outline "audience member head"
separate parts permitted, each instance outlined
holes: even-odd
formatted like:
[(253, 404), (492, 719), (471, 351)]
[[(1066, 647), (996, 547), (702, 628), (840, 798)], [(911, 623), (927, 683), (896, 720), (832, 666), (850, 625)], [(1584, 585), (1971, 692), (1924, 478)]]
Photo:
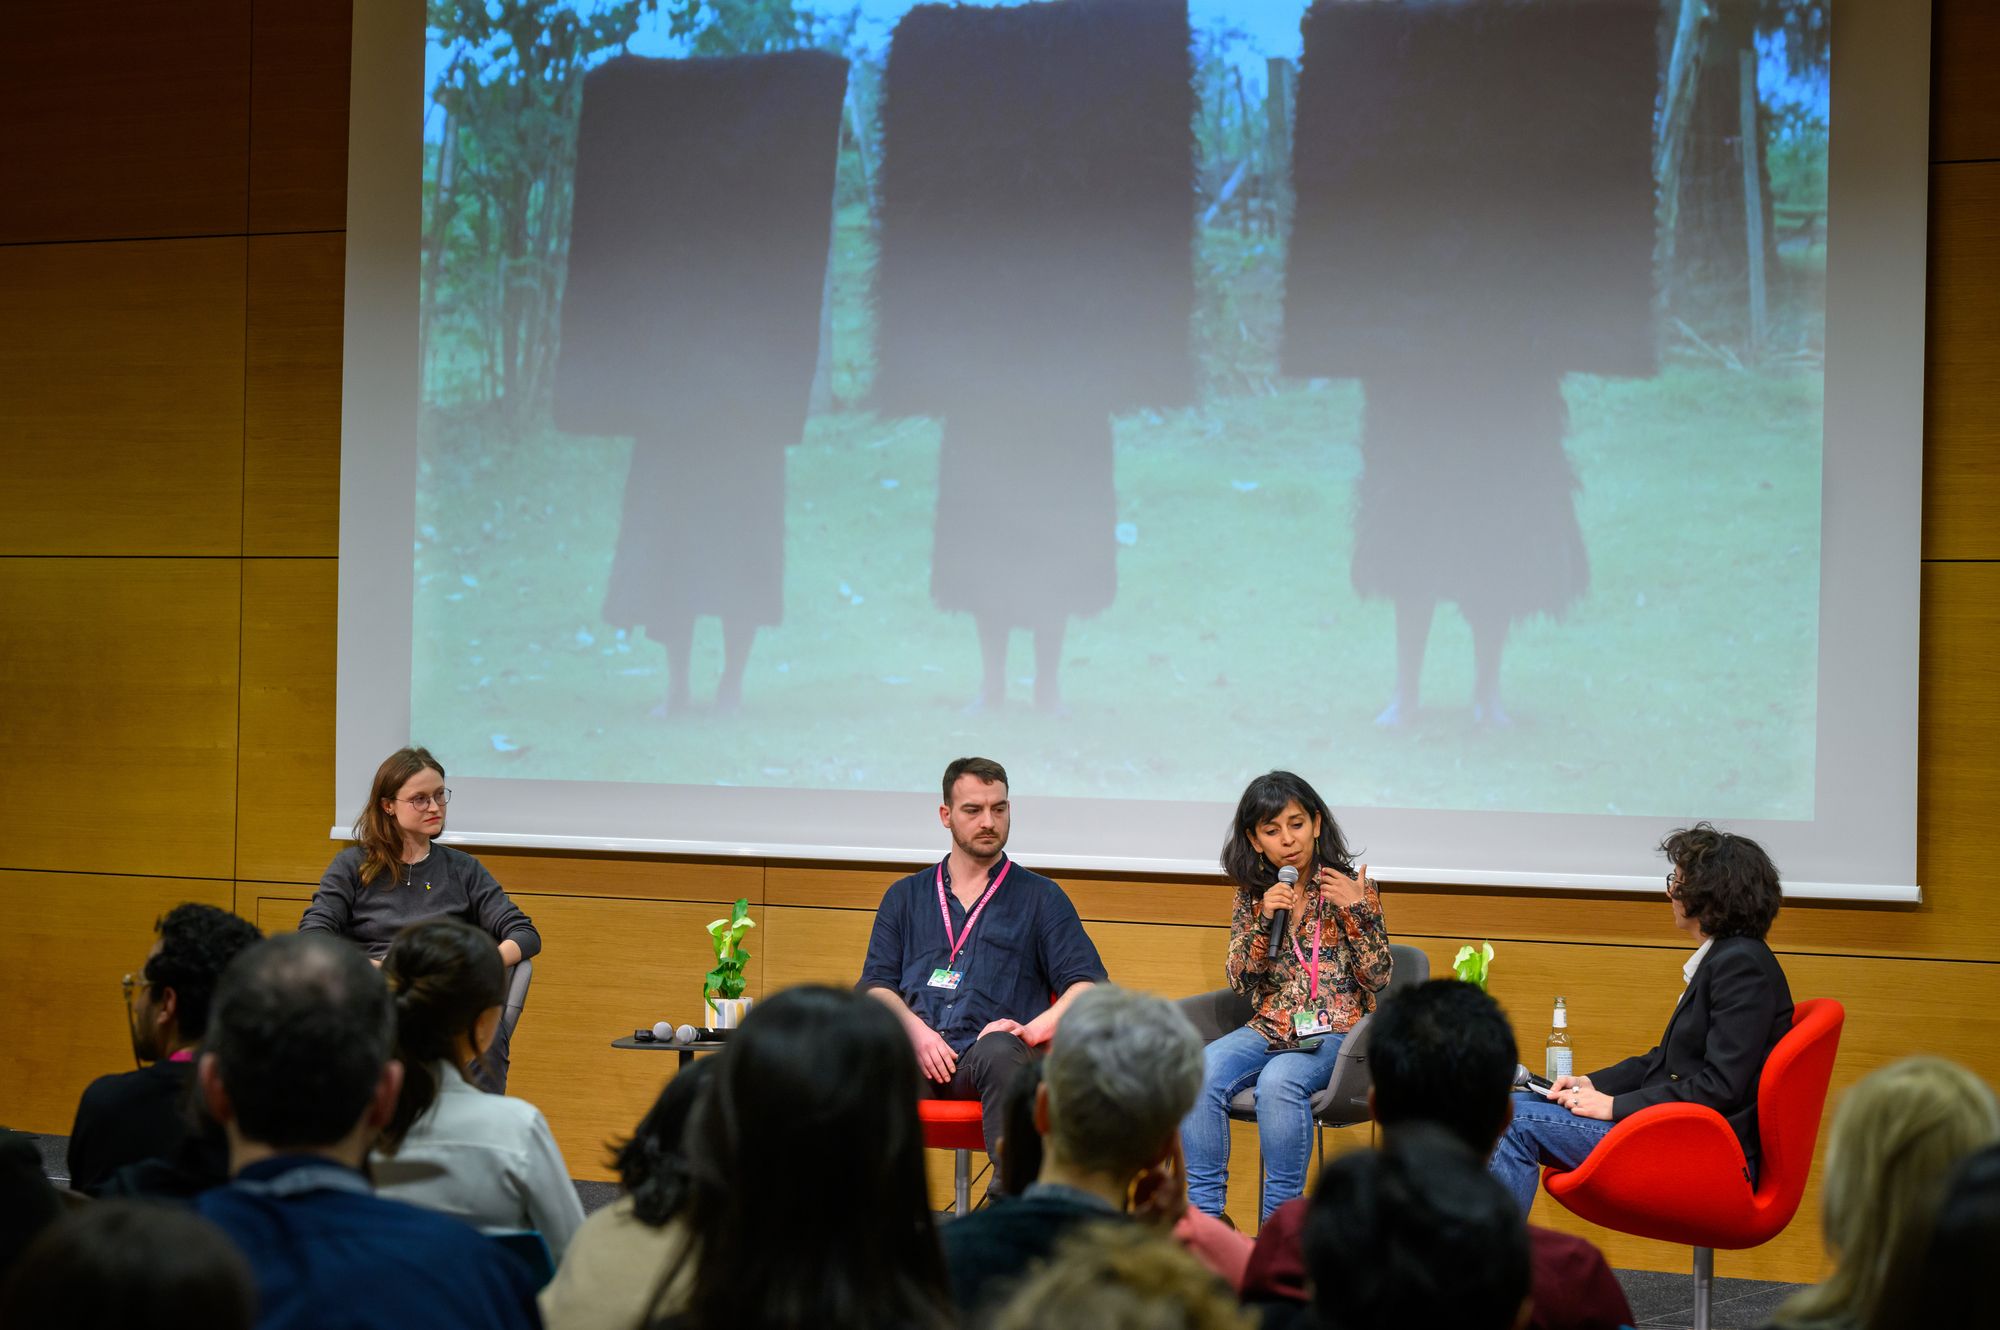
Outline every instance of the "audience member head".
[(998, 1191), (1005, 1195), (1018, 1195), (1037, 1180), (1044, 1154), (1040, 1132), (1036, 1125), (1036, 1106), (1043, 1081), (1042, 1064), (1037, 1060), (1031, 1060), (1018, 1067), (1009, 1082), (1004, 1095), (1001, 1117), (1001, 1136), (997, 1144)]
[(1780, 880), (1776, 866), (1756, 840), (1716, 829), (1711, 823), (1703, 822), (1669, 833), (1658, 846), (1674, 867), (1676, 882), (1669, 892), (1680, 914), (1697, 924), (1706, 937), (1746, 936), (1763, 940), (1782, 906)]
[(1120, 1190), (1172, 1153), (1177, 1146), (1181, 1121), (1193, 1107), (1202, 1081), (1203, 1057), (1200, 1037), (1174, 1004), (1156, 997), (1100, 984), (1083, 993), (1065, 1013), (1045, 1060), (1036, 1118), (1044, 1136), (1043, 1177), (1056, 1170), (1108, 1184)]
[(441, 1090), (440, 1074), (457, 1074), (444, 1066), (463, 1069), (477, 1063), (495, 1036), (505, 998), (506, 970), (492, 939), (484, 930), (457, 919), (441, 918), (411, 924), (398, 934), (382, 962), (381, 973), (394, 1000), (397, 1030), (395, 1052), (404, 1069), (404, 1079), (394, 1115), (383, 1133), (383, 1148), (393, 1151), (418, 1118), (434, 1104)]
[(430, 839), (442, 831), (444, 807), (418, 808), (409, 800), (419, 794), (433, 794), (442, 787), (446, 772), (439, 761), (425, 748), (413, 746), (397, 750), (382, 761), (372, 781), (369, 796), (351, 833), (366, 855), (357, 875), (364, 886), (386, 877), (384, 885), (393, 887), (403, 881), (403, 849), (412, 840)]
[(1408, 1123), (1427, 1122), (1445, 1128), (1481, 1157), (1491, 1154), (1511, 1115), (1511, 1090), (1518, 1057), (1513, 1033), (1497, 1002), (1477, 987), (1454, 979), (1436, 979), (1391, 994), (1382, 1001), (1369, 1026), (1370, 1103), (1375, 1118), (1389, 1135)]
[(254, 925), (227, 911), (206, 904), (182, 903), (156, 921), (157, 938), (140, 971), (131, 1011), (134, 1054), (140, 1061), (157, 1061), (199, 1042), (205, 1034), (213, 994), (224, 970), (235, 956), (262, 937)]
[(1277, 867), (1259, 850), (1256, 835), (1259, 828), (1281, 816), (1291, 804), (1318, 824), (1314, 836), (1314, 864), (1352, 874), (1352, 854), (1333, 814), (1321, 796), (1302, 778), (1290, 771), (1274, 770), (1253, 779), (1241, 794), (1221, 856), (1221, 867), (1241, 890), (1261, 894), (1277, 881)]
[(137, 1325), (153, 1330), (249, 1330), (256, 1320), (256, 1289), (244, 1259), (218, 1228), (190, 1211), (161, 1204), (113, 1200), (83, 1206), (44, 1230), (0, 1288), (0, 1324), (15, 1330), (124, 1330)]
[(325, 934), (305, 933), (268, 938), (246, 950), (228, 970), (216, 992), (199, 1073), (204, 1103), (229, 1134), (232, 1169), (275, 1153), (321, 1153), (357, 1166), (393, 1111), (401, 1081), (401, 1067), (391, 1057), (395, 1031), (394, 1008), (380, 975), (354, 946)]
[(1517, 1204), (1486, 1168), (1484, 1159), (1443, 1129), (1408, 1123), (1382, 1150), (1347, 1153), (1326, 1166), (1309, 1206), (1305, 1229), (1305, 1251), (1319, 1323), (1328, 1330), (1372, 1330), (1388, 1325), (1404, 1330), (1518, 1330), (1529, 1314), (1530, 1260), (1526, 1226)]
[(1063, 1241), (1050, 1261), (1031, 1274), (995, 1318), (992, 1330), (1254, 1330), (1257, 1320), (1239, 1306), (1224, 1284), (1168, 1236), (1145, 1225), (1101, 1223), (1084, 1226)]
[(666, 1083), (650, 1110), (641, 1120), (630, 1139), (615, 1148), (613, 1162), (624, 1188), (632, 1200), (634, 1217), (653, 1228), (663, 1226), (680, 1212), (689, 1195), (689, 1171), (686, 1153), (686, 1139), (693, 1110), (709, 1086), (716, 1064), (713, 1058), (697, 1060), (675, 1073)]
[(927, 1193), (918, 1116), (919, 1074), (909, 1039), (885, 1005), (851, 991), (809, 985), (784, 991), (758, 1004), (717, 1058), (711, 1085), (693, 1110), (687, 1153), (694, 1183), (687, 1218), (701, 1242), (661, 1279), (661, 1290), (672, 1289), (691, 1265), (686, 1314), (691, 1325), (909, 1330), (949, 1321), (947, 1285)]
[(1792, 1297), (1779, 1310), (1776, 1321), (1783, 1326), (1870, 1325), (1909, 1306), (1915, 1291), (1908, 1283), (1926, 1247), (1946, 1176), (1963, 1158), (2000, 1139), (2000, 1108), (1992, 1091), (1970, 1071), (1939, 1057), (1911, 1057), (1870, 1074), (1847, 1092), (1834, 1116), (1828, 1143), (1822, 1194), (1823, 1231), (1836, 1266), (1827, 1280)]
[[(0, 1281), (4, 1281), (11, 1265), (43, 1229), (56, 1221), (62, 1213), (62, 1201), (45, 1175), (41, 1154), (32, 1137), (0, 1128)], [(0, 1317), (0, 1326), (8, 1323)]]
[(1913, 1301), (1897, 1311), (1901, 1314), (1880, 1319), (1868, 1330), (1898, 1330), (1902, 1327), (1974, 1326), (1992, 1314), (1992, 1286), (1984, 1282), (1992, 1275), (1994, 1258), (2000, 1255), (2000, 1145), (1992, 1145), (1969, 1156), (1949, 1175), (1943, 1200), (1935, 1215), (1930, 1240), (1914, 1278), (1898, 1283), (1912, 1290)]

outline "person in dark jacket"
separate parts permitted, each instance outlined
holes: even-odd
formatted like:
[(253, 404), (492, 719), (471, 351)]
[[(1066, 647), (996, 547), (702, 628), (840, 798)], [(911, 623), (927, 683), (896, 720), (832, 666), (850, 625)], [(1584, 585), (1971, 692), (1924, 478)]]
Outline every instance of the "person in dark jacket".
[(1781, 905), (1778, 869), (1757, 842), (1702, 823), (1668, 834), (1660, 847), (1674, 866), (1666, 882), (1676, 926), (1701, 944), (1683, 968), (1686, 983), (1656, 1047), (1588, 1075), (1558, 1077), (1547, 1095), (1532, 1090), (1516, 1092), (1513, 1119), (1493, 1156), (1491, 1168), (1511, 1189), (1525, 1214), (1532, 1206), (1539, 1169), (1544, 1163), (1570, 1169), (1580, 1164), (1617, 1121), (1654, 1104), (1686, 1102), (1712, 1107), (1728, 1121), (1743, 1147), (1746, 1171), (1754, 1178), (1758, 1158), (1757, 1085), (1766, 1057), (1792, 1025), (1793, 1005), (1785, 975), (1764, 939)]
[[(136, 1070), (100, 1076), (86, 1088), (79, 1103), (67, 1148), (72, 1189), (97, 1196), (117, 1171), (147, 1161), (166, 1161), (179, 1155), (197, 1118), (190, 1097), (194, 1050), (205, 1034), (211, 997), (227, 964), (262, 936), (254, 925), (228, 911), (191, 901), (177, 906), (156, 921), (156, 939), (137, 975), (127, 978), (128, 1013)], [(220, 1182), (226, 1174), (218, 1138), (210, 1136), (208, 1183)]]

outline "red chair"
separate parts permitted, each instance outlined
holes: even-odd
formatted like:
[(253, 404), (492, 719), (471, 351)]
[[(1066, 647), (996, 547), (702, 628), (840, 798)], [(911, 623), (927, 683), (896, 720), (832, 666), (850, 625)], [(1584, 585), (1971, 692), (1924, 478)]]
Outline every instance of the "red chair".
[(981, 1103), (975, 1100), (922, 1099), (918, 1103), (919, 1116), (926, 1148), (954, 1150), (954, 1215), (963, 1217), (970, 1209), (971, 1158), (973, 1150), (984, 1150)]
[(1548, 1194), (1581, 1218), (1616, 1231), (1692, 1246), (1695, 1283), (1694, 1330), (1709, 1330), (1715, 1248), (1742, 1249), (1761, 1245), (1783, 1230), (1796, 1212), (1807, 1180), (1844, 1018), (1842, 1004), (1829, 998), (1796, 1003), (1793, 1027), (1768, 1056), (1758, 1083), (1758, 1119), (1761, 1153), (1759, 1185), (1750, 1188), (1742, 1147), (1725, 1119), (1711, 1108), (1686, 1103), (1664, 1104), (1641, 1110), (1618, 1122), (1581, 1164), (1568, 1172), (1546, 1169), (1543, 1182)]

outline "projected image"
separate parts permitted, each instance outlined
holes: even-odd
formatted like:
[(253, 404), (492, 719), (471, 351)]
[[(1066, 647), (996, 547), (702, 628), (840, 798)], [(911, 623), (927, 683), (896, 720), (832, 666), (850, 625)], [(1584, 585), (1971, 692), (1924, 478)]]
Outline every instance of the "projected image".
[(1470, 0), (1448, 4), (1105, 0), (955, 6), (778, 0), (470, 0), (431, 5), (426, 95), (412, 731), (468, 776), (850, 790), (929, 790), (942, 757), (991, 751), (1036, 795), (1213, 801), (1276, 762), (1306, 766), (1335, 806), (1807, 819), (1814, 810), (1828, 137), (1828, 0)]

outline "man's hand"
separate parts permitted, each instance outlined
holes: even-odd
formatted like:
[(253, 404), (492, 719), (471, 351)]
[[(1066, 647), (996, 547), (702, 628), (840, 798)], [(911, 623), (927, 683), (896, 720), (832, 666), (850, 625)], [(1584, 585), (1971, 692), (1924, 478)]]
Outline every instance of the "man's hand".
[(955, 1071), (957, 1056), (941, 1035), (913, 1015), (907, 1023), (907, 1029), (912, 1041), (920, 1068), (927, 1079), (940, 1084), (949, 1083)]
[(989, 1034), (997, 1032), (1011, 1034), (1021, 1038), (1026, 1042), (1030, 1040), (1028, 1027), (1019, 1022), (1006, 1018), (1000, 1018), (990, 1022), (981, 1029), (978, 1037), (982, 1038)]

